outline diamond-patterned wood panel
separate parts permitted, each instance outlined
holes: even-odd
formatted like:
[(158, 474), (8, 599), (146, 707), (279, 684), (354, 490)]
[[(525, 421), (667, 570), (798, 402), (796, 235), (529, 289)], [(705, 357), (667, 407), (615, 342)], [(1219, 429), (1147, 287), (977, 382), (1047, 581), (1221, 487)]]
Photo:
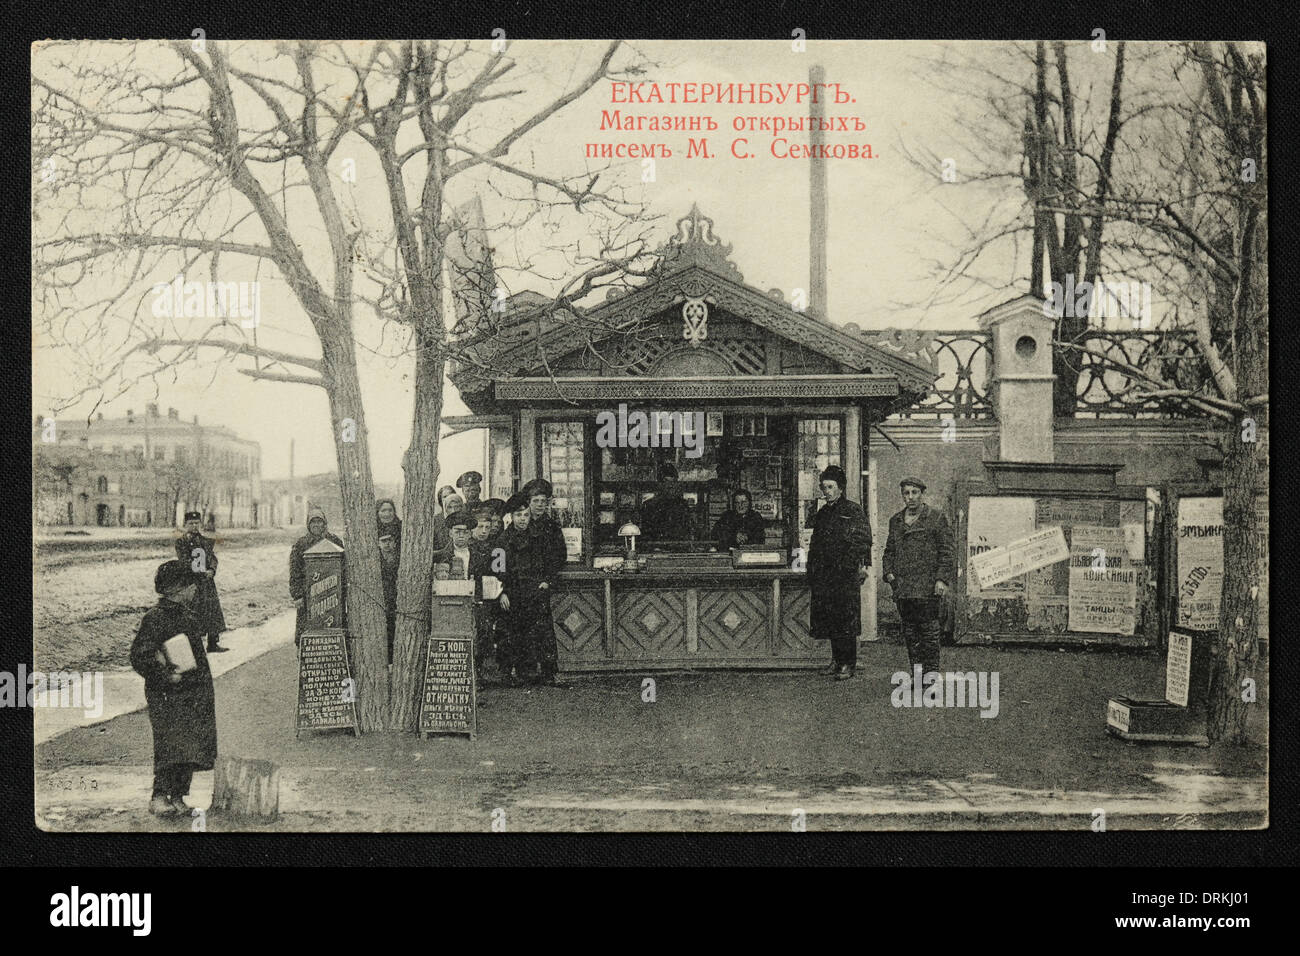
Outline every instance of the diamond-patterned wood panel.
[(604, 659), (605, 655), (603, 643), (603, 592), (599, 590), (565, 590), (557, 593), (553, 600), (553, 617), (557, 642), (557, 653), (561, 665), (570, 660)]
[(615, 590), (614, 636), (615, 642), (614, 654), (616, 658), (686, 657), (686, 596), (684, 590), (653, 590), (622, 592)]
[(698, 651), (700, 655), (712, 655), (746, 657), (768, 656), (768, 620), (771, 592), (735, 589), (701, 590), (699, 592), (698, 615)]
[(825, 651), (810, 635), (810, 615), (811, 597), (809, 588), (783, 583), (781, 598), (781, 617), (777, 652), (779, 656), (814, 656)]

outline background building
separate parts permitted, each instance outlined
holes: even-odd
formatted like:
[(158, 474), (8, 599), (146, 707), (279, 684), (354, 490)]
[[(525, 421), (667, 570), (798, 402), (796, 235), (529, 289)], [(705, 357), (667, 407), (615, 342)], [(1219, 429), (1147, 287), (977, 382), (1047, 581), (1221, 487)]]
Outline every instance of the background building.
[(162, 417), (156, 404), (148, 404), (142, 416), (129, 409), (123, 418), (106, 418), (101, 414), (91, 421), (37, 418), (33, 431), (33, 456), (35, 468), (35, 517), (38, 525), (177, 526), (186, 510), (198, 510), (216, 527), (256, 527), (263, 523), (260, 444), (241, 438), (226, 426), (200, 426), (198, 416), (185, 423), (173, 407)]

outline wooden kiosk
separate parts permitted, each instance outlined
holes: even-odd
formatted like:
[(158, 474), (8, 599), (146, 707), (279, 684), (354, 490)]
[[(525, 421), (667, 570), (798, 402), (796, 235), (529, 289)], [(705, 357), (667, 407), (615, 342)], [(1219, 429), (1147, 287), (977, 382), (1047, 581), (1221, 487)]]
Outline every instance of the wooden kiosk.
[[(554, 309), (537, 297), (515, 296), (496, 333), (475, 345), (474, 361), (453, 367), (451, 377), (473, 414), (444, 420), (455, 429), (490, 428), (488, 494), (505, 497), (535, 475), (549, 479), (570, 554), (553, 606), (561, 669), (570, 671), (731, 667), (782, 668), (825, 665), (826, 646), (809, 635), (809, 595), (801, 560), (819, 498), (818, 473), (832, 463), (845, 468), (848, 498), (863, 502), (868, 426), (929, 393), (934, 381), (929, 369), (878, 349), (810, 312), (797, 310), (777, 291), (748, 286), (707, 219), (695, 206), (677, 225), (677, 236), (660, 250), (659, 266), (644, 284), (588, 309)], [(673, 540), (635, 538), (665, 462), (675, 465), (689, 512), (683, 536)], [(741, 487), (750, 493), (753, 508), (763, 519), (763, 540), (738, 549), (719, 549), (710, 532)]]

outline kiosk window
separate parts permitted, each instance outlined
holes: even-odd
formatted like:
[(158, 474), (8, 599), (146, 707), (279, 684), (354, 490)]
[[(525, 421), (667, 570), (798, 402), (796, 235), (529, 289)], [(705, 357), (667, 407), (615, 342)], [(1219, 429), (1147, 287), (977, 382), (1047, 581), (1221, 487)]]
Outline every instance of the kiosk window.
[(585, 520), (585, 454), (584, 425), (580, 422), (547, 422), (542, 424), (542, 475), (553, 485), (553, 512), (564, 531), (570, 561), (580, 561), (585, 543), (591, 541)]

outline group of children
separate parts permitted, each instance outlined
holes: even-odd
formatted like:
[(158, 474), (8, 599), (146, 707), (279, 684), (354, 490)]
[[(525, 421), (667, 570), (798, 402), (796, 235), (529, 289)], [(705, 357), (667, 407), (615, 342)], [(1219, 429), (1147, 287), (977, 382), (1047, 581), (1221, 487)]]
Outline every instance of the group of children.
[[(557, 650), (551, 610), (551, 597), (557, 574), (566, 563), (566, 545), (558, 523), (551, 514), (552, 485), (544, 479), (533, 479), (507, 501), (480, 498), (481, 475), (469, 471), (456, 482), (465, 497), (465, 506), (437, 519), (435, 531), (435, 591), (442, 580), (473, 580), (476, 676), (482, 680), (486, 660), (494, 659), (502, 680), (511, 687), (534, 682), (562, 688), (557, 675)], [(386, 602), (388, 606), (390, 659), (396, 613), (396, 553), (391, 547), (384, 560)], [(380, 517), (381, 528), (397, 519), (385, 514)]]

